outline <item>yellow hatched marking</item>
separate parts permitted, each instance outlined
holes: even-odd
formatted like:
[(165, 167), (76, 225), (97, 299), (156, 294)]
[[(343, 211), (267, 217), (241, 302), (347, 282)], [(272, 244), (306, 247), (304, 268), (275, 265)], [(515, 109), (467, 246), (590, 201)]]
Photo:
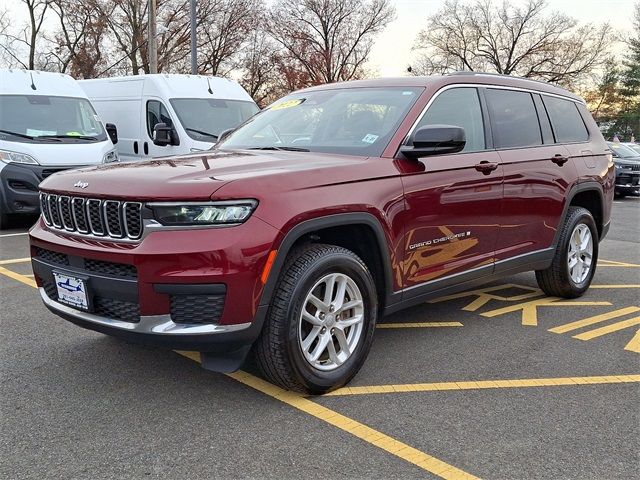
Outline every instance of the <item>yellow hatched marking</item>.
[(631, 306), (633, 307), (628, 307), (598, 315), (581, 320), (573, 322), (549, 329), (548, 331), (560, 334), (564, 333), (597, 323), (639, 311), (640, 311), (640, 307)]
[(640, 330), (638, 330), (635, 335), (624, 348), (626, 350), (638, 353), (640, 353)]
[[(310, 400), (298, 393), (284, 390), (263, 380), (243, 371), (225, 374), (233, 379), (329, 424), (385, 451), (420, 468), (444, 479), (453, 480), (472, 480), (478, 478), (445, 462), (412, 447), (370, 427)], [(199, 363), (200, 357), (198, 352), (175, 351)]]
[(434, 383), (368, 386), (356, 386), (340, 388), (322, 396), (335, 396), (358, 395), (392, 393), (417, 392), (448, 390), (471, 390), (513, 388), (548, 387), (554, 386), (600, 384), (617, 383), (633, 383), (640, 382), (640, 375), (612, 375), (608, 376), (572, 377), (527, 379), (467, 381)]
[(522, 310), (522, 325), (529, 326), (537, 326), (537, 307), (544, 306), (588, 306), (611, 305), (611, 302), (584, 301), (575, 301), (567, 302), (557, 297), (545, 297), (545, 298), (533, 300), (526, 302), (501, 308), (483, 313), (481, 315), (489, 318)]
[(36, 282), (31, 278), (28, 277), (28, 276), (17, 273), (0, 266), (0, 274), (8, 277), (23, 283), (27, 285), (32, 287), (37, 288)]
[(24, 263), (32, 261), (30, 257), (26, 257), (24, 258), (19, 258), (3, 260), (0, 260), (0, 265), (14, 264), (19, 263)]
[(634, 318), (622, 321), (609, 325), (592, 330), (573, 336), (575, 338), (583, 340), (589, 340), (601, 336), (637, 325), (640, 325), (640, 317), (634, 317)]
[[(519, 301), (544, 295), (539, 289), (515, 284), (505, 284), (478, 289), (441, 297), (429, 301), (426, 303), (436, 303), (473, 296), (479, 296), (461, 309), (465, 311), (476, 311), (491, 300), (508, 301)], [(525, 293), (508, 297), (497, 295), (491, 292), (510, 289), (515, 288), (525, 290)]]
[(387, 329), (410, 328), (426, 328), (449, 327), (461, 327), (464, 325), (459, 322), (417, 322), (413, 323), (390, 323), (380, 324), (375, 327), (381, 329)]
[(598, 266), (601, 267), (617, 267), (636, 268), (640, 267), (640, 265), (636, 264), (615, 261), (609, 260), (599, 259), (598, 262)]

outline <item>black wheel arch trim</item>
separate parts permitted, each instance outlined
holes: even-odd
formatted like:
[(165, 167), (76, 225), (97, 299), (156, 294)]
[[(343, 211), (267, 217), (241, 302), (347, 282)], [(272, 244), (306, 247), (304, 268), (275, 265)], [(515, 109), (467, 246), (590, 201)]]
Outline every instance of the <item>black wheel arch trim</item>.
[(392, 300), (393, 279), (389, 247), (383, 228), (379, 220), (372, 214), (364, 212), (348, 212), (318, 217), (301, 222), (289, 230), (285, 235), (277, 249), (277, 253), (261, 296), (260, 305), (264, 306), (269, 304), (274, 292), (276, 284), (288, 255), (296, 241), (305, 235), (314, 231), (332, 227), (362, 225), (370, 227), (375, 235), (383, 270), (384, 296), (384, 306), (388, 305)]
[(553, 242), (552, 247), (556, 248), (558, 244), (562, 224), (566, 218), (570, 205), (577, 194), (587, 191), (596, 191), (598, 194), (600, 202), (600, 206), (603, 217), (601, 220), (601, 225), (598, 225), (597, 219), (594, 218), (597, 227), (600, 231), (600, 237), (597, 241), (601, 241), (604, 237), (608, 229), (608, 222), (605, 221), (604, 216), (604, 190), (602, 185), (594, 180), (576, 184), (568, 191), (567, 200), (564, 205), (562, 215), (560, 216)]

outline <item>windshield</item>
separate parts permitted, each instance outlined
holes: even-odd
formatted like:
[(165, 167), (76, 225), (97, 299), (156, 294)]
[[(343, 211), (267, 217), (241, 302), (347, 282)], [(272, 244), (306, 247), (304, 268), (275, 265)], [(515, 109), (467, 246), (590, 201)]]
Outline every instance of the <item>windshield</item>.
[(624, 158), (634, 158), (640, 155), (632, 149), (626, 146), (613, 142), (608, 142), (609, 146), (613, 152), (615, 157)]
[(635, 151), (637, 156), (640, 156), (640, 144), (626, 144), (623, 146), (625, 146), (634, 151), (634, 153)]
[(344, 88), (294, 93), (276, 102), (223, 140), (217, 147), (228, 149), (273, 149), (296, 150), (366, 156), (380, 156), (392, 136), (424, 88)]
[(215, 143), (221, 132), (236, 127), (254, 115), (259, 109), (255, 103), (247, 101), (216, 99), (192, 98), (188, 99), (171, 99), (170, 102), (186, 132), (193, 140)]
[(107, 139), (106, 133), (93, 108), (87, 99), (70, 97), (62, 97), (42, 95), (0, 95), (0, 136), (12, 141), (33, 143), (46, 142), (87, 143), (103, 141)]

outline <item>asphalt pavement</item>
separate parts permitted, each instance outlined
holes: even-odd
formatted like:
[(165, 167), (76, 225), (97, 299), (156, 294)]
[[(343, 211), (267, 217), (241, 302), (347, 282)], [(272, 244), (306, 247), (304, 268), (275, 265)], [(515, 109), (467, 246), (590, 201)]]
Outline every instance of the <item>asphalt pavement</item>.
[(612, 230), (601, 245), (599, 265), (591, 288), (583, 298), (567, 301), (541, 296), (532, 273), (514, 276), (453, 298), (446, 298), (394, 314), (378, 329), (369, 358), (349, 387), (325, 396), (307, 398), (279, 390), (256, 377), (254, 371), (228, 376), (202, 370), (192, 355), (134, 345), (71, 325), (46, 311), (32, 285), (26, 233), (28, 221), (0, 234), (0, 479), (106, 478), (441, 478), (550, 479), (640, 479), (640, 199), (628, 198), (614, 202)]

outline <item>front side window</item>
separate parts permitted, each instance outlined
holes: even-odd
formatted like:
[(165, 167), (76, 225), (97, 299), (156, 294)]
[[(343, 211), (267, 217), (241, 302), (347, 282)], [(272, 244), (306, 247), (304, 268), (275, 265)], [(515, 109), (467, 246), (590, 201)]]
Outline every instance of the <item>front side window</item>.
[(149, 137), (153, 139), (153, 131), (156, 124), (160, 123), (164, 123), (170, 127), (173, 125), (170, 115), (165, 106), (159, 101), (153, 100), (147, 101), (147, 128)]
[(250, 149), (283, 149), (365, 156), (380, 156), (391, 138), (424, 88), (377, 88), (347, 88), (294, 93), (278, 101), (255, 116), (219, 144), (219, 148)]
[(558, 143), (584, 142), (588, 140), (588, 132), (575, 103), (571, 101), (544, 95), (543, 100), (546, 108)]
[(484, 125), (478, 93), (476, 88), (455, 88), (445, 91), (438, 95), (419, 122), (416, 128), (428, 125), (449, 125), (461, 127), (465, 129), (466, 143), (462, 152), (470, 152), (484, 150), (485, 146)]
[(102, 125), (89, 101), (83, 98), (40, 95), (0, 95), (0, 135), (12, 141), (33, 143), (42, 142), (87, 143), (105, 141), (107, 137)]
[(169, 100), (187, 134), (196, 141), (214, 142), (222, 132), (240, 125), (260, 110), (255, 103), (247, 101), (197, 98), (187, 99), (176, 99)]
[(486, 89), (486, 97), (491, 118), (494, 143), (496, 148), (511, 148), (533, 146), (542, 144), (541, 130), (531, 93), (526, 92), (498, 89)]

